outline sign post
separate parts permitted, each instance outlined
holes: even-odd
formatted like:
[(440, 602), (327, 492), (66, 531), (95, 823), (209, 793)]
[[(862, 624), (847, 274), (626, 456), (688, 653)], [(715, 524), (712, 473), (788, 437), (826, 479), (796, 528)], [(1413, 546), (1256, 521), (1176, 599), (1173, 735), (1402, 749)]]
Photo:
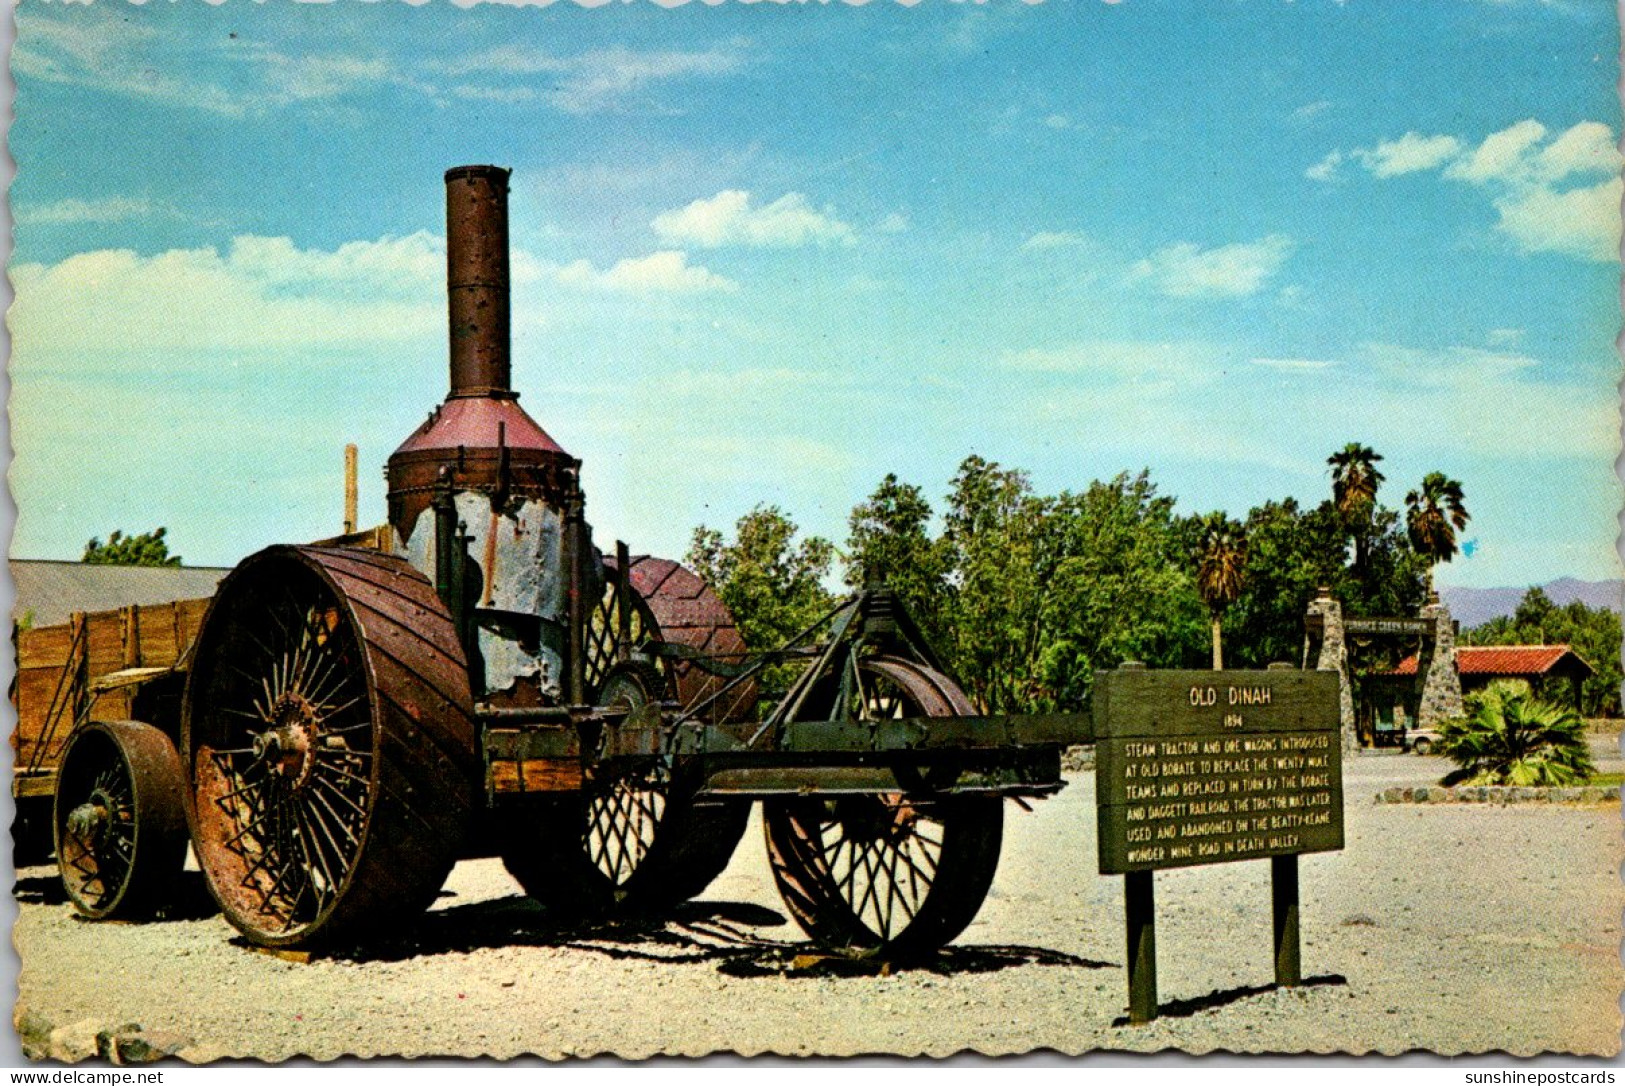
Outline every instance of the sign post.
[(1277, 666), (1265, 671), (1151, 671), (1133, 664), (1101, 676), (1094, 699), (1098, 834), (1101, 873), (1124, 875), (1130, 1022), (1143, 1024), (1157, 1017), (1153, 872), (1167, 868), (1266, 858), (1271, 860), (1275, 983), (1288, 987), (1300, 984), (1298, 854), (1343, 848), (1339, 691), (1337, 674)]

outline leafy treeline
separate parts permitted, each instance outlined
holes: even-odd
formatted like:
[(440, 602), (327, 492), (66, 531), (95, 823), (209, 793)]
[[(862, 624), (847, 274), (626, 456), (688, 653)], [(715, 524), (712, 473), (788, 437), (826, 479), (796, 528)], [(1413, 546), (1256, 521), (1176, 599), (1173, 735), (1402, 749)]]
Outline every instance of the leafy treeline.
[(120, 530), (114, 530), (104, 544), (99, 538), (91, 538), (86, 545), (80, 562), (89, 564), (102, 564), (169, 567), (180, 566), (181, 556), (169, 554), (165, 527), (159, 527), (150, 532), (127, 536)]
[[(1528, 644), (1569, 644), (1594, 670), (1594, 675), (1583, 683), (1580, 706), (1585, 716), (1617, 716), (1620, 711), (1622, 625), (1620, 615), (1605, 608), (1592, 608), (1577, 600), (1563, 606), (1556, 605), (1542, 589), (1535, 587), (1528, 590), (1512, 616), (1500, 616), (1466, 632), (1462, 643), (1477, 645)], [(1535, 692), (1543, 699), (1565, 705), (1571, 704), (1567, 680), (1551, 680)]]
[[(1410, 518), (1380, 505), (1375, 452), (1351, 445), (1331, 461), (1334, 496), (1307, 510), (1291, 499), (1265, 503), (1238, 523), (1221, 513), (1181, 517), (1144, 470), (1054, 495), (1036, 494), (1027, 473), (973, 455), (962, 462), (942, 503), (940, 519), (920, 488), (890, 475), (851, 513), (844, 549), (818, 538), (797, 540), (797, 527), (778, 507), (760, 506), (739, 520), (732, 541), (708, 527), (697, 528), (688, 560), (718, 591), (737, 617), (748, 646), (773, 648), (826, 612), (837, 600), (824, 587), (839, 560), (846, 585), (857, 588), (873, 577), (889, 581), (972, 699), (988, 711), (1046, 711), (1084, 708), (1097, 672), (1136, 658), (1153, 667), (1208, 667), (1219, 661), (1238, 668), (1301, 660), (1304, 615), (1318, 585), (1329, 585), (1351, 615), (1412, 615), (1424, 601), (1431, 564), (1454, 553), (1454, 530), (1466, 522), (1458, 484), (1442, 476), (1430, 496), (1418, 491)], [(1416, 529), (1431, 511), (1442, 520), (1425, 539)], [(782, 688), (783, 673), (766, 683), (768, 694)]]

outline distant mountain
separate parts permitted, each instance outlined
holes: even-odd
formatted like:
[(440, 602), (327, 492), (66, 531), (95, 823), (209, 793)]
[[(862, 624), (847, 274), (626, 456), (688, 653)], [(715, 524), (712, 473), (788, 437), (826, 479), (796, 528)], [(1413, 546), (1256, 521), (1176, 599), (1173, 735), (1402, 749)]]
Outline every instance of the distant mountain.
[[(1499, 616), (1511, 616), (1527, 591), (1527, 587), (1468, 588), (1444, 586), (1439, 591), (1443, 601), (1463, 628), (1471, 628)], [(1560, 606), (1578, 600), (1590, 607), (1625, 612), (1625, 580), (1585, 581), (1565, 577), (1541, 586), (1554, 603)]]

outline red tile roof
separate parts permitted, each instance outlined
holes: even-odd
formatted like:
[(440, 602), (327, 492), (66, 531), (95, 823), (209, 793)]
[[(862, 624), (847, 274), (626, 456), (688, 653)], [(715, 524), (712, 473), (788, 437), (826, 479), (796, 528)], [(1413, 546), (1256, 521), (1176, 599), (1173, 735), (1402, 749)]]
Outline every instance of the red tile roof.
[[(1592, 669), (1567, 644), (1553, 645), (1462, 646), (1456, 649), (1458, 673), (1462, 675), (1520, 676), (1544, 675), (1557, 665), (1566, 655), (1572, 655), (1589, 673)], [(1404, 659), (1391, 674), (1404, 676), (1417, 674), (1417, 658), (1414, 654)]]

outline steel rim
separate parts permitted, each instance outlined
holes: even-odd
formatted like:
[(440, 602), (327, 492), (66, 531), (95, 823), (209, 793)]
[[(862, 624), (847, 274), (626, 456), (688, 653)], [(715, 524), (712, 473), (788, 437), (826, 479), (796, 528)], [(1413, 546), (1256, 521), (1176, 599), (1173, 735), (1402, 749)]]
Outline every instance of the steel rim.
[(215, 658), (191, 743), (197, 780), (194, 798), (206, 863), (236, 910), (258, 930), (290, 934), (319, 923), (340, 897), (361, 853), (376, 786), (376, 744), (371, 692), (360, 637), (336, 594), (316, 575), (301, 569), (276, 589), (247, 594), (260, 605), (251, 611), (239, 603), (238, 616), (250, 613), (266, 617), (256, 630), (239, 621), (232, 624), (233, 638)]
[[(947, 828), (930, 803), (914, 801), (900, 793), (846, 796), (807, 804), (793, 820), (793, 832), (809, 846), (804, 853), (816, 867), (814, 874), (844, 902), (853, 919), (880, 943), (890, 942), (916, 919), (932, 891), (941, 862)], [(938, 714), (891, 675), (876, 666), (852, 664), (854, 715), (862, 721)]]
[[(659, 762), (642, 773), (620, 777), (588, 797), (582, 844), (588, 860), (617, 890), (625, 886), (654, 847), (668, 809), (670, 774), (665, 764)], [(663, 686), (665, 676), (654, 667), (639, 665), (630, 670), (616, 670), (613, 665), (601, 679), (604, 684), (597, 695), (597, 704), (635, 709), (649, 702), (649, 685)]]
[[(102, 916), (117, 905), (129, 883), (133, 870), (136, 851), (136, 819), (134, 785), (128, 768), (110, 739), (91, 740), (84, 756), (65, 774), (60, 791), (62, 795), (87, 794), (87, 798), (60, 818), (58, 832), (59, 865), (68, 894), (84, 913)], [(88, 770), (81, 762), (90, 759)]]

